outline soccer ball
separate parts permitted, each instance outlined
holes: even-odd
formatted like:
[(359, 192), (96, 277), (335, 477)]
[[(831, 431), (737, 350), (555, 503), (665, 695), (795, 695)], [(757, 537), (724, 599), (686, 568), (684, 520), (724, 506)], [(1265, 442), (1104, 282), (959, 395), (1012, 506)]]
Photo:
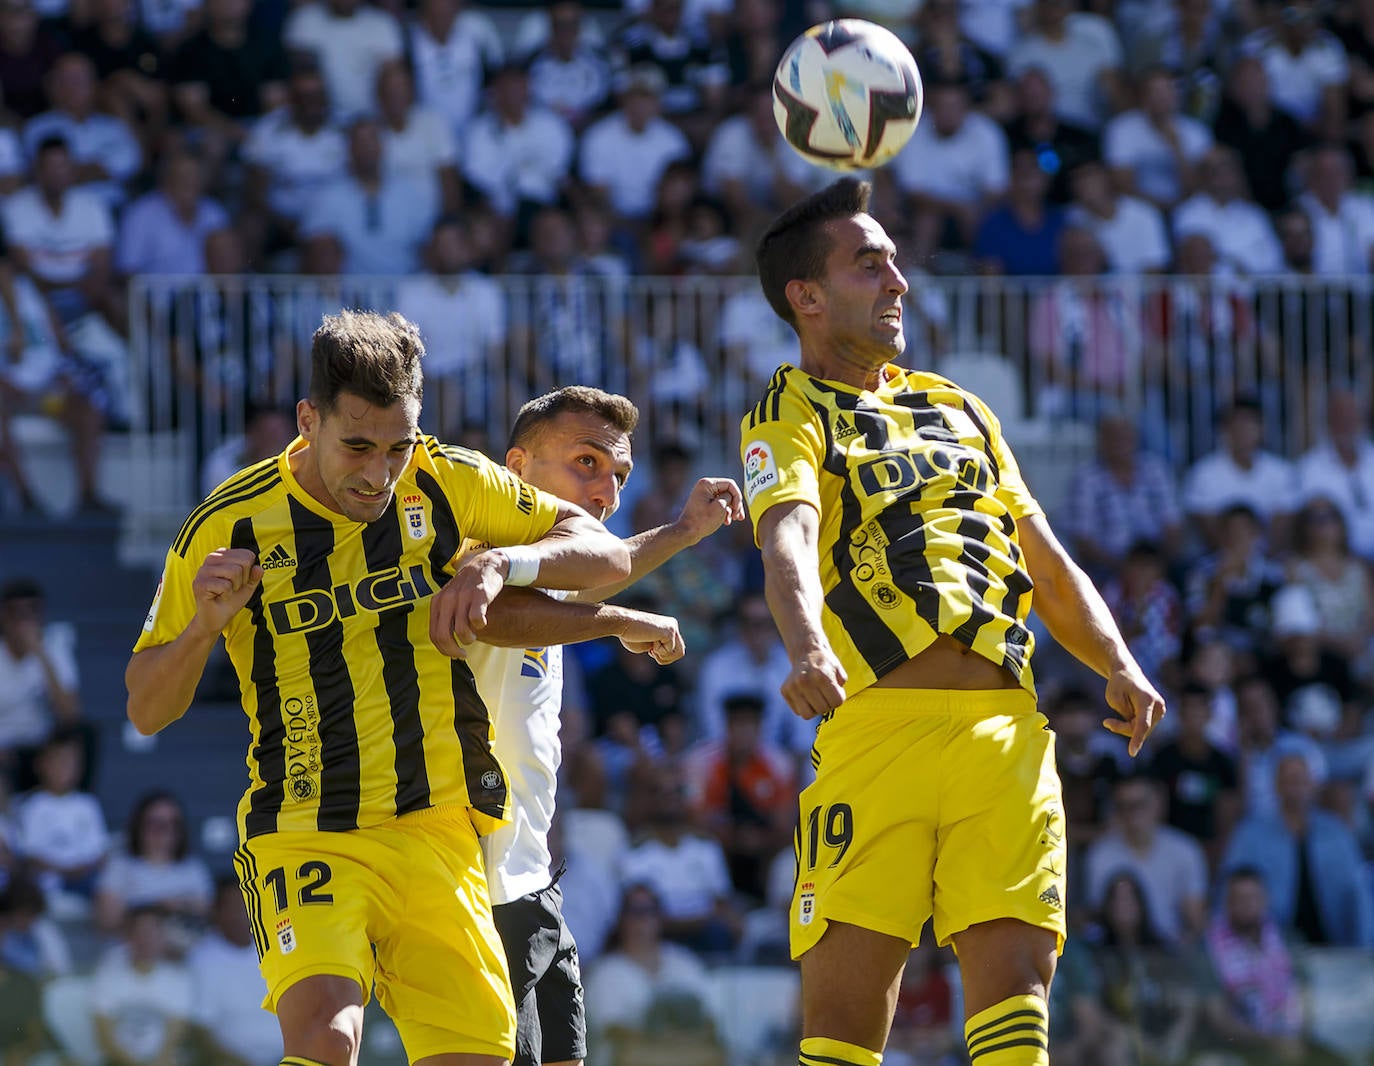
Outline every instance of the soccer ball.
[(774, 74), (773, 89), (775, 119), (787, 142), (809, 162), (842, 171), (874, 168), (892, 159), (906, 144), (919, 122), (924, 101), (919, 71), (908, 47), (890, 31), (861, 19), (838, 19), (814, 26), (796, 39), (785, 51)]

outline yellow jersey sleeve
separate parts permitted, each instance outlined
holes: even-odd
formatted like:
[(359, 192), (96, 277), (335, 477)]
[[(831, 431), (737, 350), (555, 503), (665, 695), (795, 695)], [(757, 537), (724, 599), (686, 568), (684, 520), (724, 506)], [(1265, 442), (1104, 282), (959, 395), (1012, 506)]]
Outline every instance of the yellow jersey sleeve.
[(192, 585), (196, 573), (204, 559), (184, 558), (173, 550), (169, 550), (156, 591), (141, 631), (134, 647), (135, 652), (174, 641), (185, 629), (195, 615), (196, 607)]
[(967, 399), (977, 410), (988, 428), (989, 452), (996, 465), (998, 484), (995, 495), (1007, 508), (1013, 519), (1018, 520), (1043, 513), (1043, 508), (1031, 493), (1023, 478), (1016, 460), (1002, 433), (1000, 423), (988, 406), (978, 397), (965, 393)]
[(479, 452), (441, 445), (430, 453), (437, 479), (451, 506), (465, 538), (494, 546), (531, 543), (544, 537), (557, 521), (560, 505), (558, 498), (527, 484), (510, 471)]
[(744, 493), (757, 539), (759, 521), (773, 505), (802, 500), (821, 511), (819, 476), (824, 453), (821, 431), (814, 412), (801, 398), (785, 392), (780, 399), (775, 417), (760, 420), (748, 415), (741, 424), (741, 455), (744, 471)]

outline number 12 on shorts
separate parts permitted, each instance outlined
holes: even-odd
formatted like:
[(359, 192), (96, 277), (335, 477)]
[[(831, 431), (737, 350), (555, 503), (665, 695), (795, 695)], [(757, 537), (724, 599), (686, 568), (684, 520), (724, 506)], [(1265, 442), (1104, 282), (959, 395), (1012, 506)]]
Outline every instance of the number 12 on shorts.
[(806, 818), (806, 869), (815, 869), (819, 858), (819, 849), (823, 839), (825, 847), (836, 850), (828, 865), (832, 868), (837, 866), (853, 842), (853, 812), (848, 803), (835, 803), (827, 807), (817, 806), (812, 808)]

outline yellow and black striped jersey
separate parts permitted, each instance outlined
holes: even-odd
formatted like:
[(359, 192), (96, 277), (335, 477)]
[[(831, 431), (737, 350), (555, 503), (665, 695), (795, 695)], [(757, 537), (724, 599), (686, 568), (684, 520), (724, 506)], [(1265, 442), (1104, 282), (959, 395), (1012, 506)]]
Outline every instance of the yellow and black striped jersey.
[(226, 546), (254, 551), (265, 573), (259, 588), (223, 633), (250, 723), (249, 784), (237, 811), (242, 840), (273, 831), (354, 829), (427, 807), (466, 805), (479, 832), (490, 832), (508, 816), (506, 779), (491, 750), (492, 726), (467, 664), (443, 656), (429, 639), (429, 600), (452, 574), (457, 550), (468, 535), (493, 544), (527, 543), (543, 537), (555, 523), (559, 503), (477, 452), (444, 445), (425, 435), (416, 446), (387, 512), (373, 523), (356, 523), (326, 508), (301, 488), (290, 468), (290, 454), (305, 444), (299, 438), (280, 455), (247, 468), (222, 484), (188, 517), (167, 555), (161, 582), (135, 651), (178, 638), (196, 613), (192, 582), (208, 553)]
[(803, 500), (818, 509), (824, 631), (848, 675), (846, 694), (851, 696), (947, 634), (984, 657), (1011, 670), (1028, 690), (1035, 691), (1030, 661), (1034, 641), (1026, 623), (1033, 593), (1017, 537), (1016, 520), (1040, 512), (989, 409), (974, 396), (938, 375), (887, 366), (876, 392), (813, 377), (785, 364), (775, 374), (762, 401), (741, 422), (746, 497), (755, 529), (766, 510), (782, 502)]

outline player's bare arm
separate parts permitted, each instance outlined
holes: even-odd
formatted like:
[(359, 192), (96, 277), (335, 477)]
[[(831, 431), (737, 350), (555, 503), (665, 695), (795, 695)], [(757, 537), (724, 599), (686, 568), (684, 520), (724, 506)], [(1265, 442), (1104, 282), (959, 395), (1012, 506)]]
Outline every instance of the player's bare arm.
[[(626, 544), (605, 529), (603, 525), (575, 505), (564, 503), (552, 528), (542, 539), (522, 548), (534, 553), (538, 561), (538, 585), (545, 588), (576, 590), (623, 580), (630, 572), (630, 552)], [(474, 554), (463, 561), (451, 579), (430, 602), (430, 637), (441, 652), (453, 658), (461, 657), (461, 645), (471, 643), (487, 625), (487, 610), (509, 577), (510, 558), (498, 548)]]
[(576, 598), (585, 601), (601, 601), (609, 598), (655, 570), (681, 551), (693, 546), (725, 525), (745, 520), (746, 514), (742, 494), (736, 482), (730, 478), (704, 477), (696, 482), (675, 521), (635, 535), (625, 540), (631, 552), (631, 573), (626, 580), (580, 592)]
[(1042, 618), (1052, 637), (1075, 657), (1107, 680), (1106, 700), (1119, 719), (1106, 719), (1102, 725), (1110, 731), (1129, 739), (1129, 754), (1134, 757), (1165, 712), (1165, 703), (1136, 662), (1098, 590), (1062, 547), (1042, 514), (1018, 521), (1018, 536), (1024, 552), (1026, 568), (1035, 585), (1034, 610)]
[(170, 643), (143, 649), (133, 655), (126, 670), (125, 680), (128, 694), (127, 717), (143, 735), (152, 735), (181, 717), (189, 707), (210, 654), (218, 638), (237, 612), (244, 608), (258, 588), (264, 574), (254, 553), (246, 549), (221, 548), (209, 553), (192, 582), (197, 611), (182, 633)]
[(631, 651), (650, 655), (663, 665), (681, 658), (685, 651), (677, 620), (672, 617), (608, 604), (555, 599), (536, 589), (505, 587), (489, 607), (486, 628), (482, 631), (481, 642), (499, 647), (531, 647), (574, 643), (615, 636)]
[(771, 507), (757, 523), (765, 571), (765, 594), (791, 663), (791, 672), (780, 690), (790, 708), (802, 718), (810, 719), (830, 712), (843, 703), (846, 673), (832, 649), (822, 627), (823, 592), (820, 584), (818, 549), (819, 514), (811, 504), (795, 500)]

